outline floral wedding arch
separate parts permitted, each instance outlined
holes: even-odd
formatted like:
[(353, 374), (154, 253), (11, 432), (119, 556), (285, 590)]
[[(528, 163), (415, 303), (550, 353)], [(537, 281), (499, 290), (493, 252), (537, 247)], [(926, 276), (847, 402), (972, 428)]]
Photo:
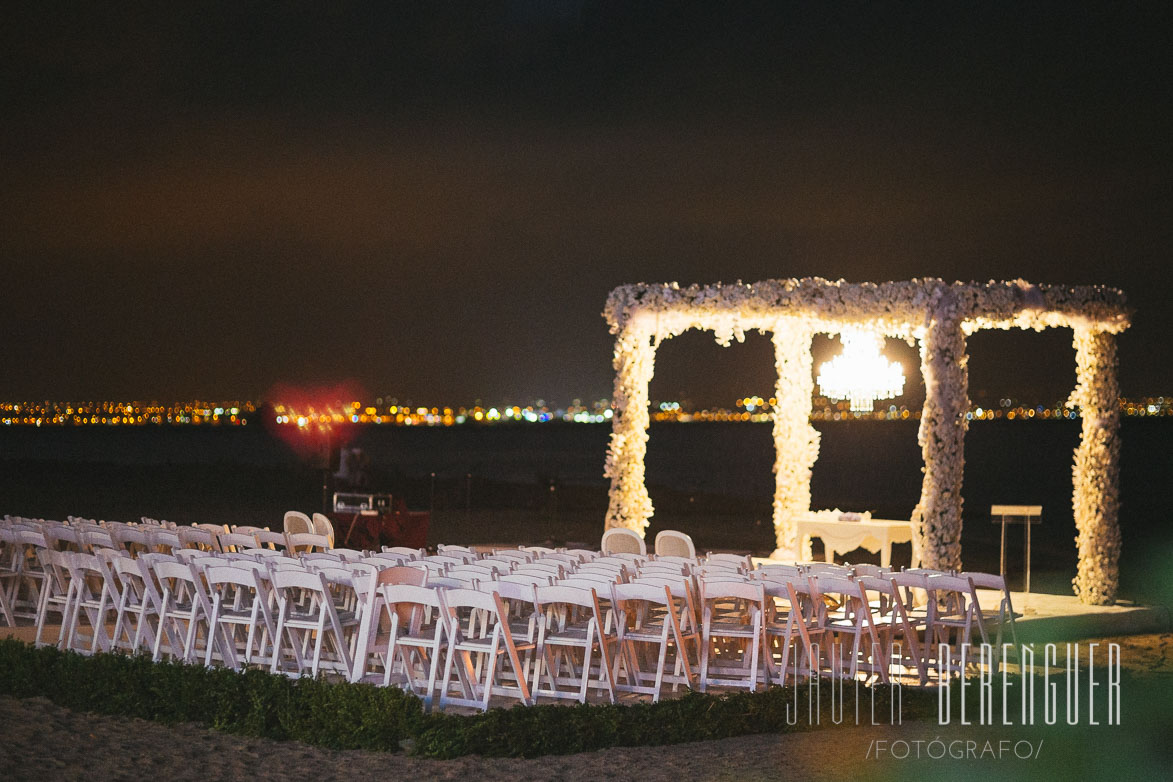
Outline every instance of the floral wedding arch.
[(811, 342), (816, 333), (837, 334), (852, 328), (918, 342), (926, 394), (918, 438), (924, 461), (923, 491), (912, 515), (914, 560), (926, 567), (958, 570), (961, 566), (963, 446), (969, 408), (966, 337), (981, 329), (1071, 327), (1076, 355), (1077, 383), (1069, 402), (1080, 409), (1083, 430), (1073, 466), (1073, 509), (1078, 532), (1078, 573), (1073, 583), (1076, 595), (1087, 604), (1111, 604), (1117, 591), (1120, 538), (1118, 525), (1119, 419), (1115, 337), (1130, 325), (1123, 292), (1108, 287), (1035, 285), (1024, 282), (950, 283), (932, 278), (874, 284), (807, 278), (683, 287), (674, 284), (620, 286), (609, 294), (604, 314), (616, 339), (613, 429), (604, 474), (612, 481), (605, 528), (624, 527), (643, 535), (653, 510), (644, 479), (649, 420), (649, 386), (659, 343), (692, 328), (711, 330), (719, 344), (727, 345), (752, 330), (772, 334), (777, 374), (772, 426), (776, 450), (773, 516), (779, 556), (790, 556), (795, 548), (795, 516), (810, 511), (810, 483), (820, 437), (809, 421), (813, 392)]

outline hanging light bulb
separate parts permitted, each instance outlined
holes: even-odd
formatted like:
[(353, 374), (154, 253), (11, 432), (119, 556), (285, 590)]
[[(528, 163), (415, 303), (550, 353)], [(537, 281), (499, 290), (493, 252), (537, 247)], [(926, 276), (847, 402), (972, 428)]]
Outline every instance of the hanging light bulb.
[(830, 361), (821, 365), (817, 381), (823, 395), (835, 400), (848, 399), (853, 412), (872, 412), (875, 400), (899, 396), (903, 392), (904, 380), (901, 365), (887, 360), (882, 354), (883, 338), (878, 334), (857, 329), (846, 329), (839, 335), (844, 351)]

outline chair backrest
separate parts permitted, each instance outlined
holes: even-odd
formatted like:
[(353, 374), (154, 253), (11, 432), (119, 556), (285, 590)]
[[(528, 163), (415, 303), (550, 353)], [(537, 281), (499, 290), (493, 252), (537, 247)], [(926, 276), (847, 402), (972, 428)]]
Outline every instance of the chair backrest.
[(391, 547), (383, 546), (382, 553), (407, 556), (412, 559), (419, 559), (426, 555), (425, 549), (417, 549), (406, 547), (398, 547), (400, 546)]
[(179, 539), (185, 548), (197, 548), (206, 551), (213, 551), (217, 552), (220, 550), (217, 540), (218, 533), (201, 527), (192, 526), (180, 528), (177, 532)]
[(209, 567), (203, 572), (211, 592), (217, 592), (216, 586), (225, 584), (248, 587), (253, 590), (259, 595), (264, 595), (264, 588), (259, 584), (257, 571), (252, 568), (238, 567), (227, 563)]
[(463, 556), (451, 556), (438, 554), (436, 555), (430, 555), (420, 560), (422, 562), (440, 565), (447, 567), (468, 564), (471, 560)]
[(46, 575), (46, 586), (49, 590), (49, 595), (64, 598), (69, 588), (72, 560), (75, 552), (61, 551), (45, 547), (39, 547), (36, 555), (42, 570)]
[(963, 578), (968, 578), (974, 589), (992, 590), (1000, 593), (1001, 597), (998, 612), (998, 621), (1008, 621), (1013, 622), (1014, 615), (1010, 592), (1006, 583), (1004, 576), (986, 573), (966, 571), (958, 575)]
[(682, 576), (689, 573), (688, 568), (681, 563), (673, 562), (662, 562), (658, 560), (639, 564), (636, 568), (637, 576), (650, 575), (663, 575)]
[(567, 549), (561, 553), (566, 555), (575, 557), (584, 562), (592, 561), (601, 555), (601, 552), (587, 549)]
[(154, 551), (166, 550), (160, 553), (166, 553), (183, 548), (183, 544), (177, 532), (158, 526), (150, 526), (147, 531), (147, 538), (150, 543), (150, 548)]
[(44, 535), (49, 547), (61, 551), (79, 551), (83, 548), (80, 538), (81, 533), (75, 528), (65, 525), (47, 526), (44, 530)]
[(605, 531), (601, 540), (601, 549), (604, 555), (608, 555), (620, 553), (647, 555), (646, 541), (637, 533), (630, 529), (617, 527)]
[(696, 549), (690, 536), (685, 533), (675, 530), (662, 530), (657, 535), (655, 541), (655, 555), (660, 556), (676, 556), (696, 560)]
[(285, 538), (286, 546), (288, 553), (292, 555), (303, 552), (311, 552), (315, 546), (324, 551), (330, 549), (330, 542), (327, 537), (310, 532), (304, 533), (286, 533)]
[(198, 529), (202, 529), (216, 535), (229, 531), (226, 525), (221, 525), (209, 523), (194, 523), (189, 526)]
[(379, 583), (378, 591), (389, 613), (395, 616), (400, 627), (407, 627), (423, 614), (416, 609), (421, 606), (434, 609), (443, 609), (443, 596), (440, 590), (409, 583)]
[(567, 569), (563, 563), (551, 562), (534, 562), (518, 566), (511, 571), (519, 574), (538, 575), (546, 575), (557, 578), (563, 577), (566, 573)]
[(289, 511), (284, 514), (284, 524), (283, 531), (287, 534), (291, 534), (314, 533), (314, 526), (309, 516), (303, 513), (296, 511)]
[(333, 525), (330, 519), (322, 513), (314, 513), (312, 517), (312, 531), (316, 534), (324, 536), (330, 541), (330, 546), (333, 547), (335, 540), (335, 533)]
[[(466, 588), (451, 588), (445, 590), (443, 596), (454, 634), (463, 634), (464, 630), (475, 632), (479, 628), (481, 636), (487, 635), (495, 626), (500, 628), (503, 635), (510, 640), (512, 636), (507, 618), (508, 614), (500, 595), (495, 591), (483, 591)], [(470, 624), (462, 630), (460, 623), (461, 609), (472, 609), (484, 612), (482, 619), (489, 620)]]
[(171, 581), (183, 582), (189, 584), (197, 585), (201, 582), (193, 567), (189, 564), (176, 561), (157, 560), (152, 562), (151, 569), (157, 579), (165, 586), (164, 582)]
[(263, 547), (267, 546), (273, 549), (286, 549), (286, 540), (285, 533), (264, 529), (260, 529), (251, 533), (256, 540), (259, 547)]
[(81, 532), (79, 538), (82, 545), (91, 551), (95, 551), (102, 548), (109, 549), (113, 549), (118, 545), (113, 538), (110, 531), (100, 528), (91, 528)]
[(191, 564), (194, 560), (208, 557), (209, 553), (197, 548), (180, 548), (173, 549), (171, 553), (174, 558), (179, 561), (186, 564)]
[(945, 604), (947, 610), (972, 613), (979, 610), (977, 597), (972, 580), (968, 577), (948, 575), (931, 575), (926, 578), (926, 587), (931, 595), (935, 597), (939, 604)]
[[(557, 605), (571, 605), (590, 609), (594, 620), (601, 629), (603, 622), (603, 618), (596, 589), (592, 587), (582, 587), (575, 585), (560, 584), (551, 586), (539, 586), (534, 589), (534, 598), (535, 607), (539, 612), (544, 608), (548, 607), (552, 608)], [(555, 618), (555, 612), (549, 611), (546, 618), (548, 622)]]
[(392, 566), (380, 570), (377, 577), (376, 584), (380, 586), (387, 584), (403, 584), (417, 586), (425, 586), (428, 581), (428, 570), (421, 568), (402, 566)]
[(616, 561), (595, 560), (590, 562), (584, 563), (577, 567), (575, 573), (601, 573), (612, 574), (618, 578), (629, 572), (634, 571), (635, 567), (632, 563), (627, 563)]
[(237, 532), (227, 533), (229, 532), (219, 533), (218, 542), (222, 552), (239, 552), (258, 547), (258, 545), (255, 535)]
[(480, 555), (469, 546), (442, 544), (437, 545), (437, 553), (448, 556), (455, 556), (459, 554), (470, 555), (475, 559)]
[(661, 605), (674, 606), (674, 601), (669, 587), (663, 584), (643, 583), (614, 584), (611, 590), (612, 601), (618, 610), (624, 603), (630, 601), (639, 601)]
[(743, 580), (739, 581), (721, 580), (712, 581), (708, 580), (700, 580), (700, 598), (703, 605), (703, 609), (707, 614), (711, 613), (713, 601), (732, 599), (752, 603), (759, 612), (765, 612), (765, 590), (762, 582), (755, 583)]
[(748, 570), (753, 568), (752, 560), (749, 555), (736, 554), (710, 551), (705, 558), (705, 564), (727, 563)]
[(270, 570), (270, 579), (275, 591), (279, 592), (279, 597), (284, 597), (284, 592), (288, 590), (306, 590), (326, 595), (328, 591), (325, 578), (322, 573), (301, 568), (292, 568), (277, 568)]
[(129, 552), (138, 553), (146, 550), (149, 546), (148, 531), (139, 525), (120, 525), (110, 529), (111, 537), (116, 543)]
[[(503, 560), (494, 558), (484, 558), (468, 564), (463, 567), (474, 567), (489, 571), (496, 573), (507, 573), (512, 571), (518, 565), (517, 561), (507, 559)], [(532, 563), (524, 563), (525, 567)]]
[(411, 558), (404, 555), (396, 555), (380, 553), (362, 557), (361, 561), (373, 565), (379, 568), (385, 568), (403, 565), (404, 563), (412, 561)]
[(510, 561), (518, 563), (529, 563), (556, 553), (554, 552), (546, 553), (534, 552), (526, 550), (512, 549), (496, 549), (491, 553), (481, 558), (497, 561)]
[[(609, 574), (600, 572), (582, 571), (578, 571), (569, 574), (563, 578), (559, 579), (558, 583), (563, 583), (569, 579), (571, 579), (582, 582), (588, 582), (600, 585), (608, 585), (621, 582), (621, 574)], [(604, 589), (605, 594), (608, 589)]]
[(509, 583), (533, 586), (545, 586), (552, 583), (552, 577), (548, 575), (534, 574), (523, 574), (509, 573), (511, 574), (499, 575), (494, 583)]
[(278, 550), (267, 548), (247, 548), (240, 552), (258, 560), (275, 557), (286, 557), (285, 550)]
[(877, 577), (881, 577), (891, 572), (891, 568), (869, 563), (856, 564), (851, 566), (853, 572), (856, 577), (866, 576)]

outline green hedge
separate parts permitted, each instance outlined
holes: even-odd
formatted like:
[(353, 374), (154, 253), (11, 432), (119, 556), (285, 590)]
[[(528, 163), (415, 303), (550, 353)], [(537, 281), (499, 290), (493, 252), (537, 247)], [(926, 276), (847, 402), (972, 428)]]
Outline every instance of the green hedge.
[[(190, 722), (235, 734), (294, 740), (329, 748), (395, 751), (407, 745), (418, 755), (447, 758), (470, 754), (522, 757), (579, 752), (615, 746), (656, 745), (831, 726), (832, 686), (826, 681), (817, 689), (822, 718), (818, 726), (807, 721), (807, 686), (799, 689), (800, 716), (795, 726), (787, 723), (787, 706), (795, 704), (793, 687), (772, 687), (764, 691), (720, 696), (692, 693), (655, 704), (559, 706), (497, 709), (478, 715), (424, 714), (419, 699), (401, 689), (283, 677), (256, 670), (242, 672), (167, 662), (153, 663), (144, 656), (101, 654), (88, 657), (47, 647), (38, 650), (18, 640), (0, 640), (0, 693), (22, 698), (40, 696), (73, 710), (138, 717), (167, 723)], [(901, 694), (904, 720), (935, 716), (936, 694), (905, 687)], [(873, 698), (878, 720), (887, 721), (891, 691), (885, 687), (861, 688), (861, 720), (867, 722)], [(845, 693), (849, 723), (854, 725), (854, 689), (849, 685)]]

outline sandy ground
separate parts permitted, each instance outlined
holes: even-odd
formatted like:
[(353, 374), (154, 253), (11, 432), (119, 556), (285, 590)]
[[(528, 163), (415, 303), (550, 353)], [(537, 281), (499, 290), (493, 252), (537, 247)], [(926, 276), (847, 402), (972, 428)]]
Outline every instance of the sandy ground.
[[(1062, 778), (1071, 773), (1068, 748), (1049, 744), (1035, 761), (1011, 759), (921, 761), (875, 758), (874, 742), (967, 738), (1029, 740), (1038, 735), (1020, 727), (1014, 730), (942, 728), (933, 723), (845, 727), (782, 735), (762, 735), (663, 747), (615, 748), (598, 752), (524, 760), (469, 757), (444, 762), (395, 754), (355, 751), (335, 752), (297, 743), (238, 737), (188, 725), (171, 727), (141, 720), (76, 713), (39, 698), (20, 700), (4, 696), (0, 698), (0, 780), (115, 780), (310, 779), (314, 781), (380, 779), (438, 779), (519, 780), (523, 779), (694, 780), (950, 779), (983, 778)], [(1103, 639), (1122, 643), (1122, 659), (1128, 668), (1164, 686), (1173, 679), (1173, 634)], [(1087, 736), (1109, 748), (1116, 742), (1128, 762), (1148, 767), (1147, 745), (1119, 745), (1125, 734), (1089, 727)]]

